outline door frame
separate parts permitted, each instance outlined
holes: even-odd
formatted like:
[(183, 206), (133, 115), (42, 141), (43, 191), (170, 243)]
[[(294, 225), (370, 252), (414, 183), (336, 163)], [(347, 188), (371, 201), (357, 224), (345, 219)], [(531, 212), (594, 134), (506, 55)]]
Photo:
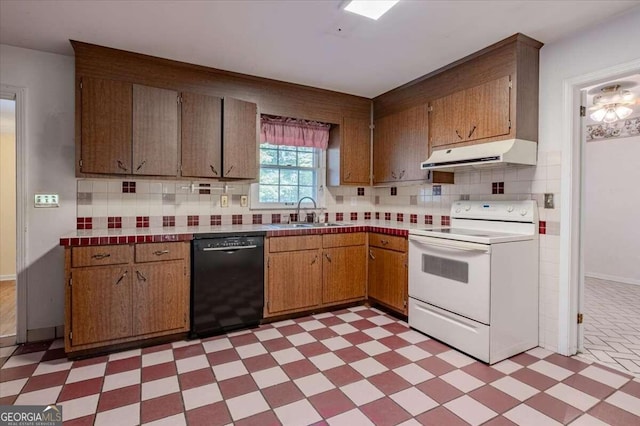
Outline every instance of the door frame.
[(640, 73), (640, 59), (631, 61), (563, 80), (562, 146), (561, 173), (561, 217), (560, 250), (558, 326), (558, 352), (564, 355), (572, 355), (577, 354), (579, 334), (577, 315), (583, 308), (584, 279), (579, 275), (583, 269), (581, 259), (583, 244), (581, 237), (582, 218), (581, 211), (584, 169), (582, 165), (584, 143), (582, 139), (582, 122), (579, 112), (581, 101), (581, 91), (587, 87), (635, 73)]
[(2, 84), (0, 88), (0, 97), (7, 99), (14, 99), (16, 103), (15, 110), (16, 131), (15, 135), (16, 169), (16, 343), (26, 343), (27, 331), (27, 264), (26, 260), (27, 248), (27, 205), (28, 201), (27, 192), (26, 151), (26, 102), (27, 88)]

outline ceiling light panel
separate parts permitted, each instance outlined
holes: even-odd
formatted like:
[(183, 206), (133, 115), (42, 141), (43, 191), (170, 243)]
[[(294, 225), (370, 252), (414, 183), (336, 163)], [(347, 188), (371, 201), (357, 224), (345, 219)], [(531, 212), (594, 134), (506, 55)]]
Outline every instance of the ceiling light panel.
[(344, 9), (350, 12), (358, 14), (374, 20), (378, 19), (400, 0), (353, 0), (348, 3)]

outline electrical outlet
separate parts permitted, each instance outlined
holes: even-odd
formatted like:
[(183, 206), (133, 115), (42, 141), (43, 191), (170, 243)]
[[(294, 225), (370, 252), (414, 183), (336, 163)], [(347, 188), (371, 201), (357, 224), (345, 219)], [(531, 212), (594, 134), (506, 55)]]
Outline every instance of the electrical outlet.
[(547, 209), (553, 209), (554, 207), (554, 194), (552, 193), (545, 193), (544, 196), (544, 208)]
[(247, 207), (248, 205), (248, 196), (246, 195), (242, 195), (240, 198), (240, 203), (241, 207)]
[(228, 207), (229, 205), (229, 198), (227, 194), (224, 194), (220, 196), (220, 206), (224, 208)]
[(52, 208), (59, 207), (59, 194), (35, 194), (34, 207), (39, 208)]

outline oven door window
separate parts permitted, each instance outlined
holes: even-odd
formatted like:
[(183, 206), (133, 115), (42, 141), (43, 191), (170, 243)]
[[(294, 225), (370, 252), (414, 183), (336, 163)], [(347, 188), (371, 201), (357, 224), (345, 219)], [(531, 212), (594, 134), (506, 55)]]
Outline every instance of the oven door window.
[(461, 283), (468, 284), (469, 280), (469, 266), (468, 262), (461, 261), (427, 254), (422, 254), (422, 272), (456, 281)]

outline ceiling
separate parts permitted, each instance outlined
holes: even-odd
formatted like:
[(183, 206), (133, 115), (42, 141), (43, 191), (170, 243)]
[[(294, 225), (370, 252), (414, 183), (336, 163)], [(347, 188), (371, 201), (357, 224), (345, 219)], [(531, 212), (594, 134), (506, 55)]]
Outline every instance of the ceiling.
[(0, 0), (0, 43), (63, 54), (72, 55), (71, 39), (233, 71), (370, 97), (374, 97), (514, 34), (520, 32), (545, 43), (553, 42), (581, 28), (606, 24), (611, 17), (639, 5), (640, 1), (569, 1), (433, 1), (403, 0), (377, 21), (342, 11), (342, 0), (150, 1)]

